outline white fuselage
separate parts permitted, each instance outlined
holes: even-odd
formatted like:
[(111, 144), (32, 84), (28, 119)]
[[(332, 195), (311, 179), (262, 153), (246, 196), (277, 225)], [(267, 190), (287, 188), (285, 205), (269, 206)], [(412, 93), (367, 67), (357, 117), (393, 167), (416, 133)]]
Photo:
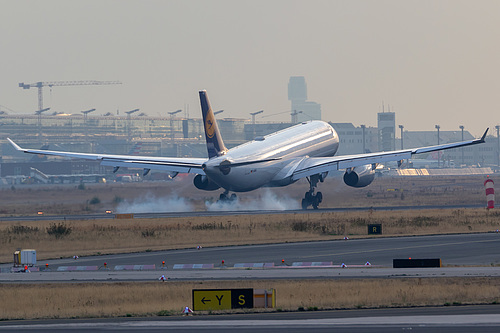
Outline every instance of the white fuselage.
[[(328, 123), (321, 121), (309, 121), (274, 133), (228, 150), (226, 154), (208, 160), (204, 165), (204, 171), (208, 178), (226, 190), (241, 192), (250, 191), (265, 186), (285, 186), (293, 182), (290, 176), (290, 171), (300, 163), (305, 156), (314, 157), (327, 157), (332, 156), (336, 153), (339, 143), (338, 135)], [(218, 166), (222, 163), (230, 166), (223, 170)], [(243, 166), (239, 163), (252, 162)], [(232, 166), (230, 164), (240, 164)], [(255, 161), (264, 161), (258, 163)]]

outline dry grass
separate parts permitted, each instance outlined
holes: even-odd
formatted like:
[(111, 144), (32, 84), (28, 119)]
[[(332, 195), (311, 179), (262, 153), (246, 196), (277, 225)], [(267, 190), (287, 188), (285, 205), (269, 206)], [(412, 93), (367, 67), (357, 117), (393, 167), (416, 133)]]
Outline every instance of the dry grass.
[(284, 311), (301, 309), (326, 309), (416, 306), (431, 305), (482, 304), (498, 303), (500, 299), (500, 278), (412, 278), (410, 279), (393, 279), (313, 280), (223, 281), (196, 282), (138, 283), (129, 282), (119, 283), (88, 283), (76, 284), (68, 283), (46, 284), (0, 284), (0, 296), (3, 304), (0, 319), (66, 318), (167, 315), (179, 315), (185, 306), (192, 306), (191, 289), (253, 288), (257, 289), (272, 288), (277, 289), (277, 308)]
[[(74, 255), (88, 255), (118, 253), (185, 248), (201, 245), (205, 247), (214, 246), (339, 239), (346, 235), (350, 237), (366, 237), (368, 224), (378, 223), (382, 224), (384, 236), (480, 232), (487, 232), (500, 228), (500, 212), (481, 209), (445, 210), (377, 211), (326, 213), (308, 213), (265, 215), (242, 215), (207, 217), (189, 217), (150, 219), (106, 220), (89, 220), (65, 222), (37, 221), (15, 222), (3, 222), (0, 226), (0, 262), (10, 262), (13, 251), (20, 248), (35, 248), (39, 259), (70, 257)], [(47, 229), (54, 225), (70, 229), (70, 234), (59, 236), (48, 234)]]
[[(386, 212), (375, 211), (335, 213), (311, 213), (268, 215), (242, 215), (192, 218), (73, 221), (63, 224), (72, 231), (66, 235), (58, 237), (47, 234), (47, 228), (60, 223), (47, 221), (1, 222), (0, 227), (0, 262), (11, 262), (13, 251), (19, 248), (35, 248), (39, 259), (84, 255), (181, 248), (203, 246), (270, 243), (292, 241), (339, 239), (348, 234), (351, 238), (366, 237), (368, 223), (382, 223), (384, 236), (394, 235), (484, 232), (500, 228), (500, 213), (481, 209), (457, 209)], [(430, 278), (424, 279), (281, 280), (265, 281), (134, 283), (110, 283), (0, 284), (0, 297), (2, 303), (0, 319), (19, 319), (166, 315), (179, 314), (184, 307), (191, 304), (191, 290), (206, 288), (277, 288), (277, 308), (284, 310), (406, 306), (491, 303), (499, 302), (500, 283), (498, 278)], [(203, 203), (217, 194), (194, 190), (189, 178), (183, 181), (149, 184), (98, 184), (79, 191), (75, 186), (5, 188), (0, 190), (0, 215), (36, 214), (39, 209), (48, 214), (76, 214), (84, 212), (102, 212), (106, 209), (113, 209), (117, 198), (128, 200), (147, 195), (158, 197), (174, 194), (187, 198), (197, 210), (204, 210)], [(365, 189), (353, 189), (342, 185), (338, 179), (328, 179), (320, 188), (325, 198), (322, 207), (396, 206), (403, 205), (452, 204), (484, 204), (483, 177), (441, 178), (425, 178), (381, 178)], [(307, 186), (303, 181), (276, 191), (278, 196), (286, 196), (299, 202)], [(241, 196), (243, 200), (259, 199), (266, 190), (259, 190)], [(98, 196), (102, 204), (88, 205), (89, 199)]]

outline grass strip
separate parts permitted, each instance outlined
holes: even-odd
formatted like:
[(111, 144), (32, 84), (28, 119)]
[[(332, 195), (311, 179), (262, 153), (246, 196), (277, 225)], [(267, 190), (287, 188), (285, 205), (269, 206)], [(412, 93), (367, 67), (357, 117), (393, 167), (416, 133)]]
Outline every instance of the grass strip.
[[(38, 284), (22, 284), (8, 283), (0, 285), (0, 299), (2, 299), (0, 316), (1, 320), (20, 319), (83, 318), (180, 315), (185, 306), (192, 306), (191, 289), (200, 289), (255, 288), (253, 289), (273, 288), (277, 289), (277, 308), (269, 311), (288, 311), (393, 307), (436, 306), (471, 304), (497, 304), (500, 300), (500, 278), (486, 277), (468, 277), (466, 278), (407, 278), (385, 279), (359, 279), (339, 280), (331, 279), (237, 281), (159, 282), (60, 283)], [(233, 311), (223, 311), (229, 313)]]

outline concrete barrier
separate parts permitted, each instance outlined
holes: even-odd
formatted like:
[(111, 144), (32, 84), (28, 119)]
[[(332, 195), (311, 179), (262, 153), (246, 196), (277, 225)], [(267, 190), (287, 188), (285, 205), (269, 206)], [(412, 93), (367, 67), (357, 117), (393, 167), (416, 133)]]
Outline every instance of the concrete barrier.
[(311, 266), (318, 267), (328, 267), (333, 266), (333, 262), (294, 262), (293, 261), (292, 266), (299, 267), (313, 267)]
[(272, 268), (274, 267), (274, 263), (238, 263), (233, 266), (236, 268)]
[(154, 264), (150, 265), (118, 265), (114, 267), (115, 272), (116, 271), (123, 270), (128, 270), (135, 271), (140, 270), (138, 271), (147, 270), (155, 270), (156, 268)]
[(173, 267), (173, 269), (212, 269), (214, 268), (214, 264), (175, 264)]
[(61, 272), (62, 271), (96, 271), (98, 270), (98, 266), (59, 266), (57, 269), (57, 271)]
[[(5, 272), (17, 273), (20, 272), (25, 272), (25, 270), (24, 266), (20, 267), (12, 267), (5, 271), (2, 272)], [(39, 267), (35, 266), (28, 266), (28, 271), (31, 272), (36, 272), (40, 271)]]

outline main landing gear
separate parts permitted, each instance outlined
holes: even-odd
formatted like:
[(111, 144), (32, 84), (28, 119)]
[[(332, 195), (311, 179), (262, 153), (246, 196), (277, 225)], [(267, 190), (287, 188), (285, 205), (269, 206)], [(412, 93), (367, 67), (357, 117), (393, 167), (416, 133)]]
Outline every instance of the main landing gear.
[(229, 192), (230, 191), (226, 190), (224, 192), (220, 194), (218, 202), (225, 203), (229, 203), (233, 202), (237, 200), (237, 197), (235, 193), (234, 193), (230, 195), (229, 196)]
[(318, 192), (314, 194), (318, 181), (323, 181), (323, 178), (318, 175), (312, 175), (311, 177), (307, 177), (307, 179), (310, 185), (310, 187), (309, 191), (305, 193), (305, 197), (302, 200), (302, 209), (307, 210), (308, 206), (312, 205), (313, 209), (318, 209), (319, 204), (322, 202), (323, 197), (322, 192)]

